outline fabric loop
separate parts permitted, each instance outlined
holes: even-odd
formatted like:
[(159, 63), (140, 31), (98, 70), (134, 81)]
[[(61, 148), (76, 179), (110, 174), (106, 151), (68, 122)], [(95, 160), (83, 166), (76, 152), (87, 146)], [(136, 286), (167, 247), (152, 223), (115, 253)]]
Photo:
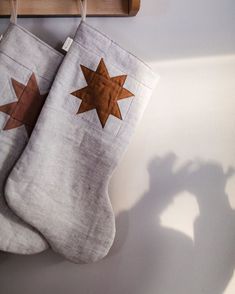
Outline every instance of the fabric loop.
[(81, 20), (84, 21), (86, 20), (87, 6), (87, 0), (78, 0), (81, 13)]
[(10, 0), (11, 4), (11, 16), (10, 21), (15, 24), (17, 23), (17, 16), (18, 4), (18, 0)]

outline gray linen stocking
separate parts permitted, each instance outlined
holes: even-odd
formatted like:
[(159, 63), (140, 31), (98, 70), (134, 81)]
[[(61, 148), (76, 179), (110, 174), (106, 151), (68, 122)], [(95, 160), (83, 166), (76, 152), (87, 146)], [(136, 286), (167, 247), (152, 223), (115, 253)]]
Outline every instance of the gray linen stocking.
[(108, 194), (108, 185), (111, 176), (126, 148), (147, 104), (156, 81), (156, 76), (148, 66), (134, 56), (123, 49), (106, 36), (82, 21), (78, 29), (73, 43), (60, 68), (26, 149), (8, 179), (6, 189), (6, 198), (9, 204), (21, 217), (39, 230), (45, 237), (53, 249), (72, 261), (79, 263), (96, 261), (104, 257), (108, 252), (113, 242), (115, 231), (115, 220)]
[[(21, 154), (28, 140), (28, 138), (33, 128), (57, 70), (62, 60), (62, 55), (24, 29), (17, 25), (12, 23), (9, 26), (0, 43), (0, 250), (21, 254), (31, 254), (40, 252), (46, 249), (48, 245), (45, 239), (34, 229), (24, 222), (9, 209), (4, 198), (4, 185), (9, 174), (15, 163)], [(31, 217), (37, 219), (39, 215), (37, 215)]]

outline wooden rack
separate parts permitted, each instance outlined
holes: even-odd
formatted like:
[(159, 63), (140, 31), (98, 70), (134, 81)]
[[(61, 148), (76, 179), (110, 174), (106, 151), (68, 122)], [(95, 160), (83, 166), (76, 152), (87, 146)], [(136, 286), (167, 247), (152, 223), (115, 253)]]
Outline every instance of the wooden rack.
[[(79, 16), (80, 14), (78, 2), (77, 0), (18, 0), (18, 15), (21, 17), (32, 17), (36, 16), (40, 17)], [(134, 16), (138, 13), (140, 6), (140, 0), (87, 0), (87, 16)], [(8, 17), (10, 14), (10, 0), (0, 0), (0, 17)]]

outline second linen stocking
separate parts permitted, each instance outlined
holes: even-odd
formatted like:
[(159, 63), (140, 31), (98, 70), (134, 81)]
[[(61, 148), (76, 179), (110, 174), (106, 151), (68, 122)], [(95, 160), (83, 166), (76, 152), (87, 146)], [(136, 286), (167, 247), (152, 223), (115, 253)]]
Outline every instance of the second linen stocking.
[(106, 36), (82, 21), (78, 29), (73, 43), (62, 64), (29, 142), (22, 156), (9, 177), (6, 188), (6, 198), (11, 208), (17, 212), (21, 217), (39, 230), (45, 237), (53, 249), (74, 262), (86, 262), (97, 261), (107, 254), (112, 244), (115, 233), (115, 219), (108, 195), (108, 186), (110, 178), (121, 157), (126, 149), (135, 128), (141, 117), (149, 99), (156, 81), (156, 76), (148, 66), (134, 56), (123, 49)]

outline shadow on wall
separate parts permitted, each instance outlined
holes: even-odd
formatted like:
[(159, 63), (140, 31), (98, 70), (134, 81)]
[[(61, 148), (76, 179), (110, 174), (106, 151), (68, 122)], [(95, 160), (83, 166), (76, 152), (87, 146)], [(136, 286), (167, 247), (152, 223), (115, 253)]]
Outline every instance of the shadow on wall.
[[(114, 266), (118, 272), (113, 281), (114, 289), (113, 293), (130, 293), (189, 294), (197, 294), (201, 293), (210, 294), (222, 294), (226, 288), (233, 274), (235, 266), (235, 212), (231, 209), (225, 190), (227, 180), (234, 173), (232, 169), (225, 173), (219, 164), (212, 162), (201, 162), (196, 165), (192, 162), (187, 163), (176, 172), (172, 172), (177, 158), (174, 154), (169, 154), (162, 158), (155, 158), (150, 164), (148, 169), (150, 177), (150, 189), (131, 210), (118, 216), (117, 221), (117, 241), (119, 237), (119, 231), (122, 227), (123, 219), (129, 218), (129, 232), (124, 243)], [(183, 191), (187, 191), (195, 196), (199, 206), (199, 215), (194, 224), (194, 241), (181, 232), (161, 226), (160, 217), (162, 213), (173, 200), (174, 196)], [(117, 251), (114, 244), (113, 250)]]
[[(13, 286), (9, 278), (15, 272), (19, 257), (5, 254), (0, 257), (0, 282), (2, 293), (6, 293), (10, 289), (10, 293), (20, 293), (23, 289), (25, 294), (32, 293), (51, 293), (86, 294), (90, 293), (115, 294), (200, 294), (222, 294), (226, 288), (232, 276), (235, 265), (235, 212), (231, 209), (225, 190), (227, 180), (234, 173), (232, 169), (225, 173), (219, 164), (212, 162), (202, 162), (196, 165), (192, 162), (187, 163), (175, 172), (174, 167), (177, 157), (173, 154), (168, 154), (162, 158), (157, 157), (148, 166), (150, 181), (149, 191), (129, 211), (123, 212), (117, 217), (117, 233), (115, 242), (108, 257), (98, 263), (89, 265), (75, 265), (64, 261), (55, 255), (47, 252), (35, 257), (20, 258), (22, 264), (28, 263), (28, 269), (23, 268)], [(160, 224), (160, 215), (173, 200), (176, 194), (183, 191), (188, 191), (196, 197), (200, 213), (194, 224), (194, 241), (186, 235), (176, 230), (164, 227)], [(24, 278), (27, 287), (22, 287)]]

